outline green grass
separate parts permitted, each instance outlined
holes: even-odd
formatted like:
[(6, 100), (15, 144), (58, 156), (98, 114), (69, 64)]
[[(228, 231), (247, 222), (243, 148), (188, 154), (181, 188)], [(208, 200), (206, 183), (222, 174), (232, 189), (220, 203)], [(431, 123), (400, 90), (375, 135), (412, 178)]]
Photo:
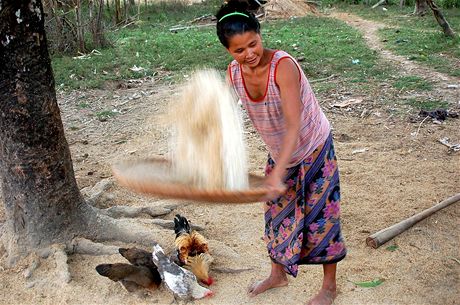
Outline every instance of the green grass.
[(386, 28), (380, 31), (381, 36), (385, 41), (386, 47), (398, 54), (410, 59), (431, 67), (437, 71), (453, 76), (460, 77), (460, 38), (453, 39), (447, 38), (441, 33), (437, 32), (422, 32), (416, 29), (402, 28), (398, 30)]
[(386, 48), (409, 59), (430, 67), (439, 72), (460, 78), (460, 38), (458, 35), (460, 31), (460, 9), (442, 9), (442, 12), (455, 32), (457, 33), (457, 37), (453, 38), (446, 37), (442, 32), (441, 28), (431, 12), (424, 17), (410, 16), (413, 10), (412, 6), (401, 8), (398, 5), (386, 6), (387, 12), (380, 8), (372, 9), (369, 7), (361, 6), (341, 6), (341, 9), (354, 13), (364, 18), (374, 20), (385, 24), (389, 27), (379, 30), (379, 34)]
[(397, 89), (404, 90), (431, 90), (432, 88), (432, 84), (417, 76), (403, 76), (405, 77), (400, 77), (393, 83), (393, 87)]
[(112, 117), (116, 115), (116, 112), (114, 112), (109, 110), (106, 110), (98, 112), (95, 114), (99, 121), (105, 121)]
[[(181, 5), (164, 8), (164, 4), (152, 7), (142, 15), (142, 19), (132, 28), (125, 28), (109, 33), (109, 38), (113, 43), (113, 47), (100, 50), (101, 55), (94, 54), (85, 59), (75, 59), (70, 56), (57, 56), (52, 59), (53, 67), (57, 86), (66, 89), (100, 88), (107, 81), (154, 76), (168, 82), (181, 80), (185, 74), (189, 74), (191, 70), (202, 67), (213, 67), (224, 72), (231, 58), (220, 44), (215, 33), (215, 26), (180, 31), (173, 33), (168, 30), (173, 26), (180, 24), (185, 25), (192, 19), (217, 10), (218, 3), (214, 1), (199, 5), (187, 6), (185, 10)], [(353, 82), (353, 86), (367, 88), (370, 81), (386, 79), (390, 72), (389, 68), (378, 66), (376, 54), (367, 48), (359, 32), (334, 19), (314, 17), (306, 17), (282, 21), (271, 21), (262, 23), (262, 34), (266, 47), (285, 50), (297, 58), (303, 57), (301, 65), (310, 79), (322, 78), (334, 75)], [(327, 83), (317, 83), (314, 90), (325, 91), (334, 89)], [(132, 71), (134, 66), (143, 68), (139, 71)]]
[(403, 103), (417, 109), (423, 109), (429, 111), (431, 111), (437, 109), (445, 109), (449, 108), (449, 103), (445, 101), (433, 100), (421, 100), (413, 98), (412, 99), (404, 100)]

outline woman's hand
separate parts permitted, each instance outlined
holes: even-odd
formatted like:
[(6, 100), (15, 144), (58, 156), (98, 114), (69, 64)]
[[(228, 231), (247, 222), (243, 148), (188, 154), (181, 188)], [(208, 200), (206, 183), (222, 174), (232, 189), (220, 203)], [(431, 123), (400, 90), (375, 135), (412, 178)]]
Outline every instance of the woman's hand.
[(287, 190), (287, 185), (284, 184), (280, 174), (279, 176), (276, 172), (271, 172), (273, 173), (269, 174), (267, 178), (266, 178), (263, 186), (268, 189), (267, 190), (267, 194), (264, 196), (264, 200), (273, 200), (279, 197), (284, 194)]

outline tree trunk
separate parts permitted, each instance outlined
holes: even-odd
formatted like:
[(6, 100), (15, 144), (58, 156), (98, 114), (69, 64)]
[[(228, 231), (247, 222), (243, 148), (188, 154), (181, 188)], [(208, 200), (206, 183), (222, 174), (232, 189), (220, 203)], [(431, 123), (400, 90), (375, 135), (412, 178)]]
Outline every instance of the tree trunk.
[(428, 8), (429, 8), (426, 0), (416, 0), (415, 5), (415, 6), (413, 14), (419, 16), (424, 16), (428, 12)]
[(78, 47), (80, 52), (84, 53), (86, 50), (84, 36), (84, 27), (82, 18), (81, 13), (81, 2), (82, 1), (78, 0), (76, 2), (75, 11), (76, 19), (77, 37)]
[(432, 10), (435, 17), (438, 23), (441, 27), (445, 35), (451, 37), (455, 37), (455, 34), (447, 21), (441, 12), (439, 8), (434, 2), (433, 0), (426, 0), (429, 6)]
[[(77, 186), (69, 148), (66, 140), (54, 89), (54, 82), (44, 26), (44, 14), (41, 0), (0, 0), (0, 178), (6, 217), (5, 223), (0, 226), (0, 248), (7, 251), (6, 264), (12, 266), (20, 258), (38, 250), (44, 255), (53, 249), (60, 252), (56, 259), (57, 265), (66, 263), (66, 253), (80, 252), (93, 255), (99, 252), (79, 244), (76, 237), (80, 237), (102, 241), (111, 241), (116, 240), (128, 243), (140, 243), (150, 247), (153, 237), (158, 236), (159, 230), (148, 230), (143, 226), (124, 218), (116, 219), (106, 211), (90, 206), (83, 198)], [(160, 221), (153, 219), (152, 224), (173, 227), (173, 221)], [(66, 282), (71, 279), (65, 267), (62, 272)], [(132, 217), (133, 209), (125, 208), (126, 217)], [(150, 209), (138, 208), (137, 213), (143, 213)], [(123, 208), (119, 206), (117, 211), (123, 212)], [(113, 247), (106, 251), (113, 252)]]
[(102, 19), (104, 3), (104, 0), (98, 0), (94, 15), (91, 20), (91, 30), (94, 47), (95, 48), (99, 48), (107, 46), (107, 40), (105, 39), (103, 26), (102, 25)]
[(121, 22), (122, 14), (121, 9), (121, 5), (120, 0), (114, 0), (115, 4), (115, 25), (117, 25)]
[(124, 22), (126, 22), (127, 24), (128, 20), (128, 6), (126, 0), (123, 0), (123, 18)]
[(84, 202), (77, 186), (68, 145), (64, 133), (54, 88), (54, 82), (44, 29), (44, 17), (41, 1), (25, 0), (7, 0), (1, 2), (0, 15), (0, 75), (0, 157), (1, 163), (0, 174), (7, 221), (4, 226), (14, 235), (9, 242), (19, 253), (24, 253), (31, 249), (45, 247), (52, 243), (63, 241), (72, 237), (78, 227), (82, 232), (86, 226), (82, 216)]

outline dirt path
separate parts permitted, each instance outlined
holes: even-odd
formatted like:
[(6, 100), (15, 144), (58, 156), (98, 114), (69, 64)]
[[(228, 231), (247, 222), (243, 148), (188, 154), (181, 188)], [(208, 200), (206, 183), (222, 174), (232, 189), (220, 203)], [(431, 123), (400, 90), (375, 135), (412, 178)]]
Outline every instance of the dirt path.
[(383, 60), (389, 64), (395, 66), (400, 71), (401, 75), (416, 75), (433, 83), (436, 91), (444, 91), (444, 95), (453, 98), (457, 98), (457, 101), (460, 101), (460, 90), (455, 90), (447, 89), (447, 85), (454, 84), (460, 84), (460, 80), (457, 78), (441, 73), (440, 73), (409, 60), (403, 56), (397, 55), (386, 49), (384, 47), (377, 33), (379, 30), (389, 26), (375, 21), (367, 20), (360, 18), (359, 16), (343, 12), (333, 12), (328, 16), (344, 21), (349, 25), (356, 28), (361, 31), (370, 49), (377, 51)]
[[(460, 191), (460, 153), (450, 153), (437, 140), (448, 135), (455, 144), (460, 142), (459, 120), (449, 120), (440, 125), (426, 121), (423, 125), (412, 123), (404, 116), (390, 114), (380, 104), (380, 94), (377, 90), (374, 96), (366, 97), (372, 104), (367, 116), (359, 116), (362, 111), (339, 110), (328, 106), (333, 94), (317, 96), (333, 126), (341, 176), (343, 229), (349, 256), (339, 264), (338, 278), (339, 292), (335, 305), (364, 304), (458, 304), (458, 289), (460, 282), (458, 223), (460, 215), (460, 205), (456, 204), (439, 212), (400, 235), (379, 249), (371, 249), (365, 245), (365, 238), (370, 234), (423, 210)], [(162, 115), (174, 97), (177, 86), (165, 86), (152, 79), (121, 82), (120, 86), (103, 90), (88, 90), (59, 94), (59, 103), (80, 189), (96, 184), (103, 179), (112, 179), (110, 166), (120, 160), (143, 158), (167, 153), (167, 135), (161, 123)], [(205, 228), (204, 235), (217, 243), (215, 267), (225, 267), (249, 269), (238, 273), (227, 273), (217, 270), (211, 272), (217, 282), (211, 287), (215, 293), (214, 298), (193, 302), (197, 304), (296, 304), (303, 304), (320, 288), (321, 266), (302, 266), (297, 279), (290, 279), (289, 286), (270, 291), (255, 298), (248, 298), (245, 292), (250, 283), (267, 275), (269, 271), (269, 259), (262, 241), (263, 213), (260, 204), (234, 205), (194, 203), (170, 200), (166, 202), (179, 204), (177, 211)], [(122, 289), (120, 285), (98, 275), (94, 269), (97, 264), (124, 261), (119, 255), (94, 257), (85, 255), (74, 255), (69, 258), (72, 281), (67, 285), (62, 285), (53, 278), (55, 266), (52, 259), (42, 261), (39, 269), (30, 278), (24, 276), (28, 260), (11, 270), (0, 268), (0, 304), (171, 304), (172, 296), (163, 288), (148, 295), (133, 295)], [(97, 207), (124, 205), (136, 206), (164, 204), (164, 200), (138, 195), (120, 187), (115, 183)], [(266, 160), (266, 150), (246, 120), (246, 133), (251, 172), (261, 174)], [(437, 74), (384, 51), (381, 58), (401, 66), (400, 72), (436, 78)], [(351, 282), (373, 280), (379, 278), (386, 279), (383, 284), (374, 288), (360, 288)], [(365, 26), (368, 39), (375, 41), (374, 48), (381, 48), (375, 35), (376, 25), (362, 22), (358, 25)], [(173, 232), (169, 237), (160, 237), (152, 232), (152, 239), (167, 247), (173, 243)], [(361, 95), (352, 88), (337, 88), (337, 95), (346, 92), (350, 98)], [(112, 111), (115, 115), (101, 121), (95, 115), (103, 111)], [(451, 92), (439, 93), (435, 90), (428, 94), (445, 94), (446, 98), (452, 99)], [(4, 212), (0, 207), (0, 223), (4, 218)], [(397, 246), (394, 251), (386, 250), (389, 245)], [(418, 130), (417, 138), (410, 134)]]

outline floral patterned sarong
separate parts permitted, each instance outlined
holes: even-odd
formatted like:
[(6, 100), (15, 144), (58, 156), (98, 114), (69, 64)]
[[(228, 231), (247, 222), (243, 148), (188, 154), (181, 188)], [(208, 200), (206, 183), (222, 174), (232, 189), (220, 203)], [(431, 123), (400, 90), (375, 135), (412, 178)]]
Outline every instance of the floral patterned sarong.
[[(265, 230), (264, 237), (270, 257), (275, 262), (284, 266), (285, 271), (295, 277), (298, 272), (298, 265), (305, 264), (320, 264), (335, 263), (343, 259), (346, 255), (346, 250), (340, 228), (340, 198), (339, 175), (331, 133), (325, 143), (321, 145), (309, 156), (295, 167), (289, 168), (285, 182), (288, 186), (288, 191), (281, 197), (273, 201), (265, 202)], [(274, 166), (274, 162), (270, 157), (264, 174), (268, 175)]]

